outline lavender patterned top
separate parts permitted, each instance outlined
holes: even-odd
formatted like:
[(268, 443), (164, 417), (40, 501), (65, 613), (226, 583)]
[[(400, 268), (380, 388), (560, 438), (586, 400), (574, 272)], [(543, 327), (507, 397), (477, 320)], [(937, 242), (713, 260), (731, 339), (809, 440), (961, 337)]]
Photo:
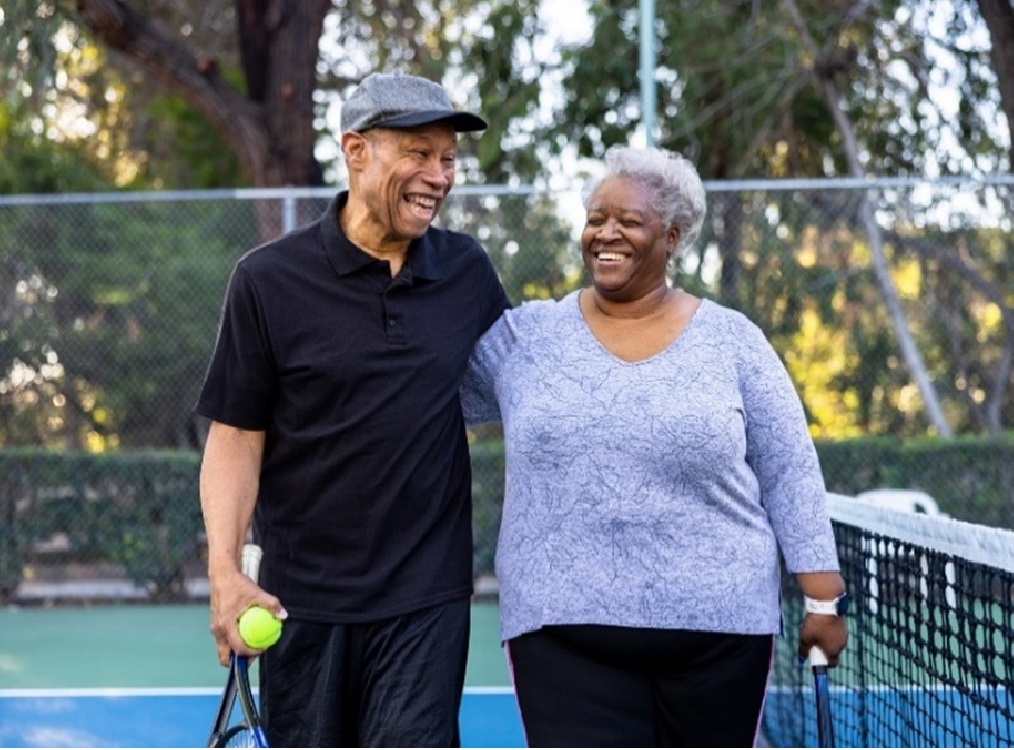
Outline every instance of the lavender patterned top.
[(784, 366), (758, 327), (739, 313), (705, 300), (680, 336), (660, 354), (633, 364), (619, 359), (602, 346), (586, 326), (575, 291), (561, 300), (528, 302), (503, 314), (477, 344), (461, 394), (468, 423), (503, 421), (506, 467), (504, 508), (496, 561), (500, 589), (501, 637), (509, 639), (549, 624), (599, 624), (751, 634), (777, 633), (780, 629), (779, 548), (792, 572), (838, 571), (839, 566), (825, 502), (825, 486), (800, 401)]

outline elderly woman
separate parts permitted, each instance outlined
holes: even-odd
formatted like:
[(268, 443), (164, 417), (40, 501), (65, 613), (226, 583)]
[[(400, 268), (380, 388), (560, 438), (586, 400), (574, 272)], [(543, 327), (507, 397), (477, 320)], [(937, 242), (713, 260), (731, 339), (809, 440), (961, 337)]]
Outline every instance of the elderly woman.
[(581, 252), (593, 284), (556, 301), (529, 302), (507, 312), (478, 342), (462, 394), (469, 422), (503, 421), (506, 459), (506, 493), (497, 556), (501, 626), (527, 739), (532, 746), (751, 746), (756, 740), (776, 634), (781, 631), (779, 550), (807, 596), (807, 612), (799, 631), (799, 654), (819, 646), (834, 666), (847, 640), (844, 593), (819, 464), (802, 408), (786, 370), (761, 331), (743, 315), (667, 284), (666, 265), (697, 238), (705, 211), (705, 190), (692, 164), (665, 150), (619, 148), (607, 153), (604, 174), (586, 189)]

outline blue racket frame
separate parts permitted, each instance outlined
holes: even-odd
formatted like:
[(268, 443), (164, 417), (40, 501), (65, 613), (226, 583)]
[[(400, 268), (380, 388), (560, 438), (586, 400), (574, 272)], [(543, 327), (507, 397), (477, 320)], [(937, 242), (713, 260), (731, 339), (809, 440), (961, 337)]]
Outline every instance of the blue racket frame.
[(810, 659), (813, 675), (817, 725), (818, 747), (825, 748), (836, 748), (835, 742), (832, 713), (830, 702), (830, 692), (827, 668), (828, 661), (826, 655), (817, 647), (813, 647), (810, 652)]

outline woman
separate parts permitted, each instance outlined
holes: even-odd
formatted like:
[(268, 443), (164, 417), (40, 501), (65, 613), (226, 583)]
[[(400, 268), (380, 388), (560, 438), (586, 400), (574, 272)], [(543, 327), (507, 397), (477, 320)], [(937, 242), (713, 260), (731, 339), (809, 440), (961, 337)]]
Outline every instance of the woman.
[(691, 163), (665, 150), (618, 148), (606, 154), (604, 175), (586, 189), (581, 251), (593, 284), (556, 301), (529, 302), (509, 311), (479, 340), (463, 392), (466, 416), (472, 423), (503, 420), (506, 462), (506, 493), (497, 556), (502, 630), (527, 738), (532, 746), (749, 746), (755, 743), (776, 634), (780, 632), (779, 549), (811, 603), (800, 629), (799, 654), (819, 645), (834, 666), (846, 641), (843, 589), (818, 461), (801, 404), (784, 367), (760, 330), (739, 313), (667, 285), (666, 266), (698, 237), (705, 212), (704, 188)]

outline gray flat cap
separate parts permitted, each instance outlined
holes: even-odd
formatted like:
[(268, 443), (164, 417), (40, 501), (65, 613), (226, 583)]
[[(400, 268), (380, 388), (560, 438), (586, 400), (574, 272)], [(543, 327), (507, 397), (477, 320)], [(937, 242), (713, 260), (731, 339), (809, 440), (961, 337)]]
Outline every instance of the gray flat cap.
[(474, 114), (454, 110), (447, 94), (440, 85), (421, 77), (395, 73), (391, 74), (372, 74), (366, 77), (348, 98), (341, 111), (342, 130), (358, 132), (378, 127), (391, 128), (408, 128), (445, 120), (458, 132), (482, 131), (488, 127), (486, 121)]

